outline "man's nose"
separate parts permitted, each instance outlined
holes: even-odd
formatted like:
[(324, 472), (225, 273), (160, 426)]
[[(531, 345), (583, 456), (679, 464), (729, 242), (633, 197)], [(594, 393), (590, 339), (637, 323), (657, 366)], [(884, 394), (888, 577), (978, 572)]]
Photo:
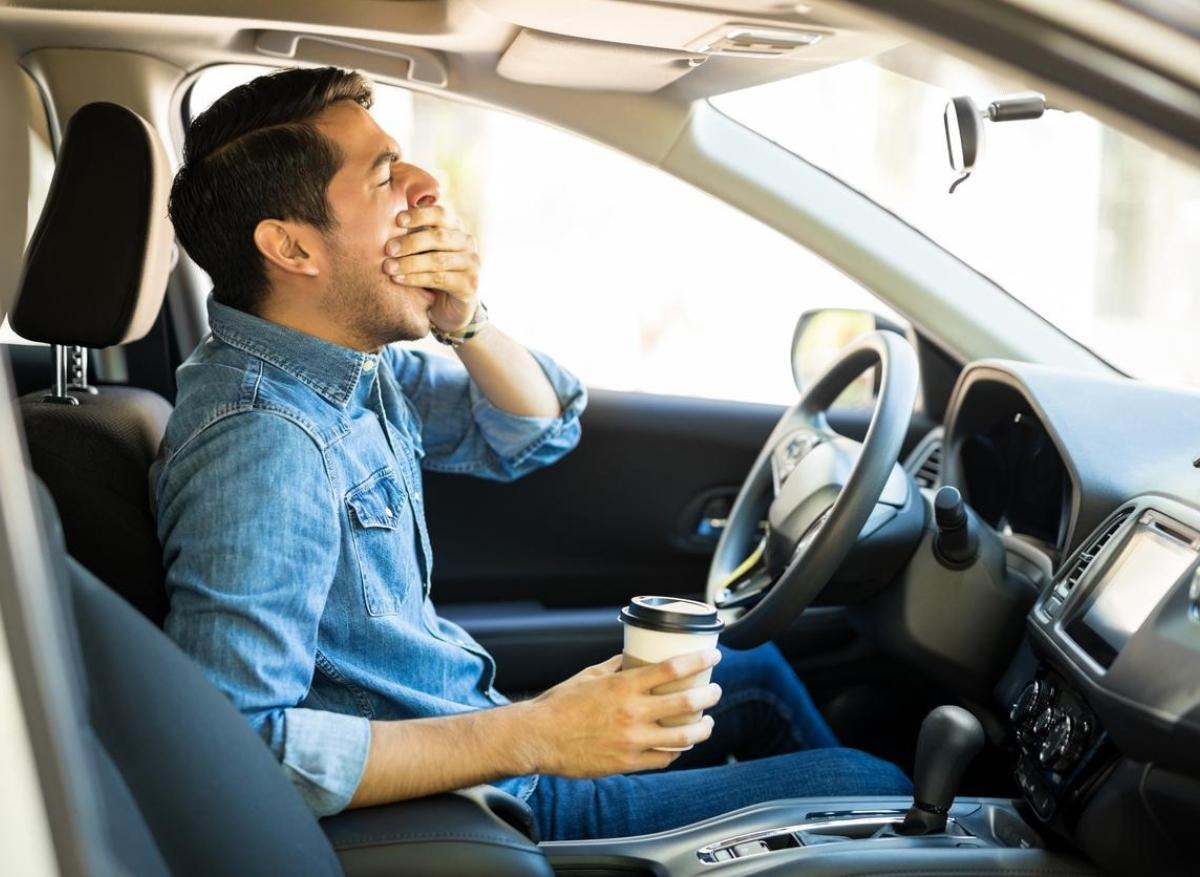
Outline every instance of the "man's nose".
[(432, 206), (437, 203), (440, 193), (437, 181), (428, 173), (414, 166), (409, 166), (403, 178), (403, 194), (408, 208)]

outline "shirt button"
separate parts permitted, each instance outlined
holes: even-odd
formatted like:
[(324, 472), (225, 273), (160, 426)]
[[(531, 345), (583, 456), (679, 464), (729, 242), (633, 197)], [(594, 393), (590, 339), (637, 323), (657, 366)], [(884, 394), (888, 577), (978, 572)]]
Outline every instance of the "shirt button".
[(389, 507), (385, 509), (385, 516), (391, 519), (394, 515), (393, 510)]
[(373, 371), (376, 365), (376, 361), (373, 357), (368, 357), (364, 359), (362, 369), (367, 372)]

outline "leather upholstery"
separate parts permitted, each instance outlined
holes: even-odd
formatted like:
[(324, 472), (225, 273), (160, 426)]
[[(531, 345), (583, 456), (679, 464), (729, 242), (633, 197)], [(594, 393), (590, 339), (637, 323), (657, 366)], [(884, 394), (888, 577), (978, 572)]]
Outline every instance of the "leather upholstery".
[(47, 200), (26, 252), (24, 269), (10, 317), (13, 328), (24, 338), (45, 343), (101, 348), (139, 339), (149, 331), (161, 307), (169, 271), (173, 233), (166, 209), (171, 175), (165, 152), (154, 130), (134, 112), (111, 103), (91, 103), (78, 110), (67, 125)]
[[(140, 338), (150, 329), (161, 308), (169, 266), (172, 230), (165, 211), (170, 178), (165, 152), (154, 130), (136, 114), (115, 104), (95, 103), (82, 107), (68, 122), (46, 205), (29, 246), (20, 291), (11, 316), (14, 328), (27, 339), (56, 344), (104, 347)], [(62, 515), (68, 550), (76, 559), (159, 625), (167, 612), (162, 560), (149, 499), (148, 473), (172, 407), (155, 393), (135, 388), (101, 387), (97, 394), (74, 393), (79, 405), (42, 402), (42, 392), (28, 394), (19, 401), (34, 470), (49, 488)]]
[(347, 877), (392, 877), (398, 873), (422, 874), (426, 877), (456, 877), (483, 873), (494, 877), (549, 877), (554, 873), (548, 861), (530, 840), (514, 831), (509, 825), (465, 795), (451, 794), (348, 812), (324, 819), (321, 826), (336, 850)]
[(61, 580), (66, 627), (76, 638), (64, 645), (74, 653), (74, 693), (82, 703), (86, 725), (81, 729), (100, 801), (109, 854), (122, 872), (147, 877), (286, 875), (449, 875), (487, 874), (499, 877), (548, 877), (553, 873), (538, 847), (468, 795), (442, 795), (389, 806), (350, 811), (324, 821), (325, 834), (272, 755), (228, 701), (161, 631), (152, 625), (66, 554), (59, 522), (45, 486), (39, 485), (53, 574)]
[(33, 469), (49, 488), (60, 510), (68, 547), (72, 556), (157, 624), (161, 624), (167, 612), (162, 555), (150, 506), (148, 471), (162, 437), (172, 406), (154, 393), (132, 388), (102, 387), (97, 395), (78, 394), (78, 407), (42, 401), (43, 392), (35, 392), (19, 400)]
[[(134, 804), (170, 875), (336, 875), (342, 872), (313, 815), (267, 749), (234, 708), (193, 664), (158, 630), (74, 561), (68, 561), (71, 595), (87, 682), (89, 719), (102, 756), (111, 762), (109, 788), (118, 792), (117, 806)], [(111, 771), (118, 773), (128, 794), (122, 791)], [(148, 850), (141, 850), (138, 860), (152, 860)]]

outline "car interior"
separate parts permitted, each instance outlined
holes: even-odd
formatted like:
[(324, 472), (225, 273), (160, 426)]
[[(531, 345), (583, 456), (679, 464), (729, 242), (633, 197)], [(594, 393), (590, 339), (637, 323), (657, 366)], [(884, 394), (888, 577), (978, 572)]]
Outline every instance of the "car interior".
[[(13, 772), (8, 840), (20, 874), (830, 875), (1195, 873), (1200, 782), (1200, 392), (1130, 378), (867, 195), (716, 110), (708, 99), (925, 42), (1039, 82), (1054, 104), (1070, 103), (1185, 163), (1200, 164), (1200, 26), (1170, 4), (1089, 2), (1089, 16), (1036, 0), (945, 2), (710, 0), (365, 0), (219, 3), (184, 0), (78, 0), (67, 10), (36, 0), (0, 4), (2, 128), (0, 311), (6, 319), (0, 386), (0, 645), (0, 714), (10, 669), (18, 696), (11, 725), (33, 764), (28, 796)], [(438, 556), (435, 602), (497, 658), (497, 687), (515, 698), (535, 694), (621, 650), (620, 606), (640, 593), (699, 598), (721, 609), (727, 646), (779, 645), (844, 743), (897, 763), (914, 779), (914, 796), (774, 799), (667, 832), (576, 841), (542, 841), (526, 804), (490, 786), (316, 818), (239, 713), (160, 629), (168, 606), (147, 478), (175, 398), (174, 371), (206, 333), (207, 277), (176, 244), (165, 207), (196, 85), (207, 70), (232, 65), (354, 67), (378, 83), (531, 118), (616, 150), (748, 214), (867, 288), (902, 319), (870, 313), (811, 378), (797, 366), (825, 313), (789, 313), (790, 348), (773, 353), (797, 374), (795, 402), (779, 404), (590, 387), (580, 446), (560, 463), (510, 484), (426, 472), (427, 519)], [(867, 373), (866, 404), (845, 402)]]

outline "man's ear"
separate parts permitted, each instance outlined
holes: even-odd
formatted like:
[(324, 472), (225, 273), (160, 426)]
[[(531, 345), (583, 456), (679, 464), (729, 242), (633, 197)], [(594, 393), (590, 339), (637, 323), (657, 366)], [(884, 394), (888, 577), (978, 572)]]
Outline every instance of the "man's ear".
[(264, 218), (254, 229), (255, 246), (267, 261), (284, 272), (309, 276), (316, 276), (320, 273), (314, 251), (315, 234), (305, 227), (297, 223)]

